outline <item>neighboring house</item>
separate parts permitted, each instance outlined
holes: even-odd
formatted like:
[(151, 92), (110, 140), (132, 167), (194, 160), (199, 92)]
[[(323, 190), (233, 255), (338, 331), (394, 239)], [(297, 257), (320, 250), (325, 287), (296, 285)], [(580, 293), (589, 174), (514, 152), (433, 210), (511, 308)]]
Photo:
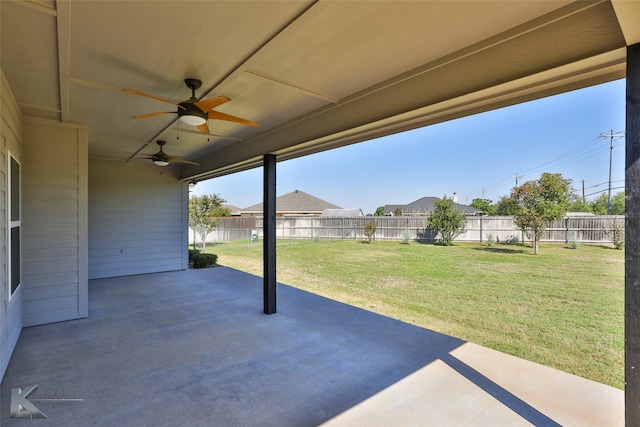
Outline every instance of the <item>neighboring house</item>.
[(586, 217), (595, 216), (595, 214), (591, 212), (567, 212), (565, 215), (565, 217)]
[(357, 208), (351, 209), (326, 209), (323, 211), (321, 216), (326, 217), (360, 217), (364, 216), (362, 210)]
[(399, 208), (404, 214), (403, 210), (406, 205), (393, 204), (391, 205), (385, 205), (384, 208), (384, 215), (387, 216), (394, 216)]
[[(304, 215), (321, 216), (326, 209), (343, 209), (338, 206), (296, 189), (295, 191), (276, 198), (276, 215), (279, 217), (290, 215)], [(262, 216), (264, 206), (262, 202), (240, 210), (240, 216)]]
[[(424, 197), (406, 205), (385, 205), (384, 210), (385, 216), (394, 216), (397, 208), (400, 207), (404, 216), (419, 216), (426, 215), (432, 212), (435, 207), (435, 202), (440, 199), (437, 197)], [(482, 213), (482, 211), (469, 206), (457, 203), (454, 195), (454, 207), (459, 210), (468, 215), (478, 215)]]
[(224, 204), (220, 207), (225, 208), (226, 208), (230, 210), (230, 215), (233, 216), (240, 216), (240, 212), (242, 209), (236, 206), (227, 204)]

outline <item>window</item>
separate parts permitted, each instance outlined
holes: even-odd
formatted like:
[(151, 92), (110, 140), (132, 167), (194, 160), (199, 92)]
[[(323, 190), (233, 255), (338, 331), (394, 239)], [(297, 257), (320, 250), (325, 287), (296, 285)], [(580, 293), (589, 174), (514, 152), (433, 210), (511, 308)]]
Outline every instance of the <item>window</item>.
[(9, 269), (10, 287), (10, 296), (14, 293), (20, 284), (21, 270), (20, 272), (21, 260), (21, 229), (20, 212), (21, 208), (20, 203), (21, 198), (20, 189), (20, 164), (9, 154), (9, 181), (8, 189), (9, 235), (7, 240), (9, 247), (7, 252), (9, 259), (7, 264)]

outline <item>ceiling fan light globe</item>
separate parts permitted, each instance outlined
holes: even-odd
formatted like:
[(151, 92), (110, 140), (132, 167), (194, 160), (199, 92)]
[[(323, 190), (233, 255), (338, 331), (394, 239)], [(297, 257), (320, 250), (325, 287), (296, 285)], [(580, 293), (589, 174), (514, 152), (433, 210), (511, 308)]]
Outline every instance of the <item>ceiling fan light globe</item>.
[(200, 116), (184, 114), (180, 116), (180, 119), (185, 123), (192, 126), (198, 126), (203, 124), (206, 123), (206, 119)]
[(160, 160), (153, 160), (153, 162), (155, 165), (163, 167), (169, 165), (169, 163), (168, 161)]

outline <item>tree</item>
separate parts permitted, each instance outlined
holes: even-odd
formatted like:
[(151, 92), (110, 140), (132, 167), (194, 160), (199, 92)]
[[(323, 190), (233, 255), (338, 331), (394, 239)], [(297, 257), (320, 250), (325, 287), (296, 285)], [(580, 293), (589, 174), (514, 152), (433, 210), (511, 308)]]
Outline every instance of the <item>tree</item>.
[(619, 192), (611, 197), (611, 210), (610, 215), (625, 215), (625, 192)]
[(607, 215), (608, 195), (604, 192), (598, 197), (590, 202), (589, 206), (591, 211), (596, 215)]
[(517, 207), (514, 202), (510, 197), (506, 196), (502, 196), (500, 200), (496, 205), (496, 215), (503, 216), (513, 216), (517, 210)]
[(374, 216), (384, 216), (384, 206), (381, 206), (377, 208), (374, 214)]
[(206, 237), (213, 229), (219, 225), (221, 221), (220, 217), (226, 216), (230, 215), (230, 209), (220, 206), (227, 201), (223, 199), (217, 194), (209, 195), (196, 196), (189, 199), (189, 226), (193, 228), (201, 237), (203, 250), (206, 250)]
[(470, 206), (476, 209), (481, 210), (483, 215), (495, 215), (497, 212), (497, 206), (492, 205), (492, 201), (488, 199), (474, 198), (471, 203)]
[(585, 202), (582, 197), (575, 194), (570, 195), (569, 205), (567, 211), (570, 212), (591, 212), (591, 209), (589, 203)]
[(442, 241), (448, 246), (451, 245), (454, 239), (465, 231), (465, 215), (458, 209), (454, 207), (453, 198), (447, 198), (445, 194), (442, 199), (437, 199), (434, 204), (434, 210), (427, 216), (427, 224), (442, 236)]
[(538, 180), (527, 181), (522, 185), (513, 189), (509, 198), (511, 204), (517, 208), (513, 216), (516, 224), (533, 239), (534, 255), (538, 254), (538, 243), (547, 222), (562, 218), (567, 211), (571, 189), (571, 180), (563, 178), (561, 174), (553, 174), (544, 172)]
[[(590, 211), (597, 215), (607, 215), (608, 208), (609, 198), (607, 193), (603, 192), (595, 199), (589, 203)], [(611, 197), (611, 206), (610, 215), (625, 215), (625, 192), (619, 192)]]
[(402, 216), (403, 212), (402, 211), (402, 207), (398, 206), (397, 206), (394, 211), (394, 216)]

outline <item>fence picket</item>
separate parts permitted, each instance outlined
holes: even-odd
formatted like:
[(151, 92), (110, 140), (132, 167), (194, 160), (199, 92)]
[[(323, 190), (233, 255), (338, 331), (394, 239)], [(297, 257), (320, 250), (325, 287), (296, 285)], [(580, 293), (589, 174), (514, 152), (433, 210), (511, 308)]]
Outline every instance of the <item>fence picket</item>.
[[(322, 240), (367, 239), (364, 230), (366, 223), (373, 221), (376, 226), (375, 240), (393, 240), (402, 241), (405, 233), (409, 233), (410, 239), (416, 241), (435, 241), (436, 237), (435, 232), (427, 226), (425, 217), (412, 216), (400, 217), (339, 217), (286, 216), (277, 218), (276, 230), (280, 230), (279, 239), (318, 239)], [(624, 234), (625, 216), (612, 216), (570, 217), (548, 223), (541, 239), (542, 242), (559, 242), (566, 243), (573, 241), (580, 243), (611, 243), (611, 234), (616, 224)], [(524, 233), (516, 226), (512, 217), (471, 217), (466, 218), (466, 231), (454, 241), (473, 241), (480, 242), (488, 240), (490, 233), (496, 242), (515, 241), (526, 240)], [(258, 230), (259, 239), (262, 237), (263, 222), (262, 217), (228, 217), (222, 219), (221, 224), (208, 235), (207, 242), (213, 243), (247, 239), (251, 234), (251, 230)], [(193, 243), (194, 233), (189, 229), (189, 243)], [(200, 237), (196, 234), (196, 241), (200, 243)]]

